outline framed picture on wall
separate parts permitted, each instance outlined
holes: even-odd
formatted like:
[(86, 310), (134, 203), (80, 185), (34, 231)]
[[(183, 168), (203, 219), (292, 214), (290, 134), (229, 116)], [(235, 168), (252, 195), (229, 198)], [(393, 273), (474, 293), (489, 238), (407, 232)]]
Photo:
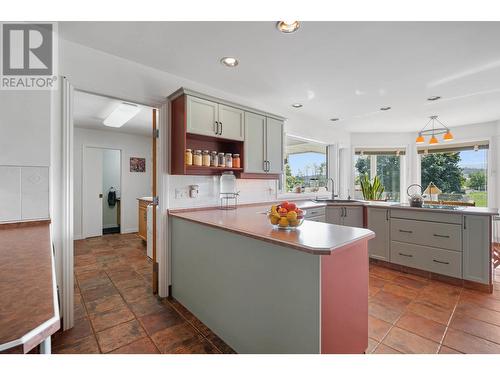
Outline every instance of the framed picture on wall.
[(131, 157), (130, 160), (130, 172), (145, 172), (146, 166), (146, 160), (145, 158)]

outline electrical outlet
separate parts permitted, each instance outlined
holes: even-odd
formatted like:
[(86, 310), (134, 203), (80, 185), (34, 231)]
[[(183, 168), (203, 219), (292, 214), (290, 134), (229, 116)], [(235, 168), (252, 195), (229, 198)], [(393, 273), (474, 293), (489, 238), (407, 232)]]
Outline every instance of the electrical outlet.
[(175, 189), (175, 199), (186, 199), (188, 197), (188, 193), (187, 189), (182, 188), (179, 188)]

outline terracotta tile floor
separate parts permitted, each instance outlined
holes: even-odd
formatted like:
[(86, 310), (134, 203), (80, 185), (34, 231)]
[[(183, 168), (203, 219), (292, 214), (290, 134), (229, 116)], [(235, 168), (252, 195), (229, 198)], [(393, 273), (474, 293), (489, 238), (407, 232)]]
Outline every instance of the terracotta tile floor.
[(147, 256), (144, 242), (134, 234), (112, 234), (75, 242), (75, 326), (71, 330), (56, 333), (52, 339), (52, 353), (131, 353), (142, 354), (165, 353), (234, 353), (234, 351), (175, 300), (171, 299), (160, 300), (152, 294), (152, 264)]
[(500, 268), (495, 271), (495, 289), (493, 294), (487, 294), (458, 287), (391, 270), (372, 264), (370, 268), (369, 315), (369, 346), (367, 352), (376, 354), (427, 353), (455, 354), (464, 353), (493, 353), (500, 354)]
[[(52, 344), (54, 353), (235, 353), (232, 349), (175, 300), (171, 299), (158, 300), (151, 292), (151, 263), (145, 254), (145, 245), (135, 234), (113, 234), (75, 242), (75, 328), (53, 336)], [(367, 353), (500, 353), (500, 268), (496, 270), (495, 291), (491, 295), (465, 289), (384, 268), (370, 264), (369, 331), (369, 345)]]

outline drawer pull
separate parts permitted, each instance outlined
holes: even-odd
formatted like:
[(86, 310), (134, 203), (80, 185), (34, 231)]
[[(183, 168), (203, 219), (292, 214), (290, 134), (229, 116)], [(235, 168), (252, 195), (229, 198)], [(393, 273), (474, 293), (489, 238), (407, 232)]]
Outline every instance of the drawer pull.
[(449, 237), (451, 236), (447, 235), (433, 234), (434, 237), (445, 238), (451, 238)]
[(399, 232), (405, 233), (409, 233), (410, 234), (414, 232), (410, 230), (405, 230), (399, 229)]
[(410, 254), (406, 254), (399, 252), (398, 254), (401, 256), (409, 257), (413, 257), (414, 256)]
[(441, 261), (434, 259), (433, 258), (433, 262), (441, 264), (449, 265), (451, 263), (447, 262)]
[(311, 211), (310, 214), (311, 215), (317, 214), (319, 212), (315, 211)]

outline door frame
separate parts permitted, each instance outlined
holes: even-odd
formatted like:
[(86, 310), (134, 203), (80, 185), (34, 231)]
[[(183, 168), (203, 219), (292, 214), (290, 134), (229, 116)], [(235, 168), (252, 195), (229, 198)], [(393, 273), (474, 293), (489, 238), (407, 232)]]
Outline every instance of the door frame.
[[(95, 148), (103, 150), (115, 150), (120, 152), (120, 196), (122, 195), (123, 189), (123, 175), (122, 171), (123, 155), (123, 150), (119, 148), (90, 144), (82, 144), (82, 172), (81, 189), (82, 193), (81, 198), (81, 220), (82, 226), (81, 230), (82, 234), (82, 239), (91, 238), (86, 236), (85, 223), (85, 212), (86, 206), (84, 203), (84, 196), (83, 192), (84, 190), (86, 177), (84, 171), (85, 171), (86, 151), (87, 148)], [(122, 215), (120, 215), (120, 235), (122, 232)], [(103, 192), (103, 198), (101, 199), (105, 199), (105, 192)]]
[(156, 238), (159, 269), (158, 279), (159, 283), (158, 293), (159, 297), (168, 297), (169, 293), (170, 267), (167, 231), (168, 185), (168, 115), (169, 111), (167, 98), (163, 103), (151, 102), (151, 98), (137, 99), (126, 99), (101, 93), (75, 88), (67, 78), (61, 75), (61, 94), (56, 97), (60, 99), (60, 121), (62, 125), (61, 149), (62, 165), (61, 183), (62, 193), (61, 223), (62, 283), (62, 299), (61, 307), (63, 319), (63, 329), (68, 330), (74, 326), (74, 197), (73, 193), (74, 173), (74, 92), (78, 91), (136, 103), (155, 108), (159, 111), (157, 125), (160, 135), (157, 141), (157, 190), (160, 202), (158, 209)]

